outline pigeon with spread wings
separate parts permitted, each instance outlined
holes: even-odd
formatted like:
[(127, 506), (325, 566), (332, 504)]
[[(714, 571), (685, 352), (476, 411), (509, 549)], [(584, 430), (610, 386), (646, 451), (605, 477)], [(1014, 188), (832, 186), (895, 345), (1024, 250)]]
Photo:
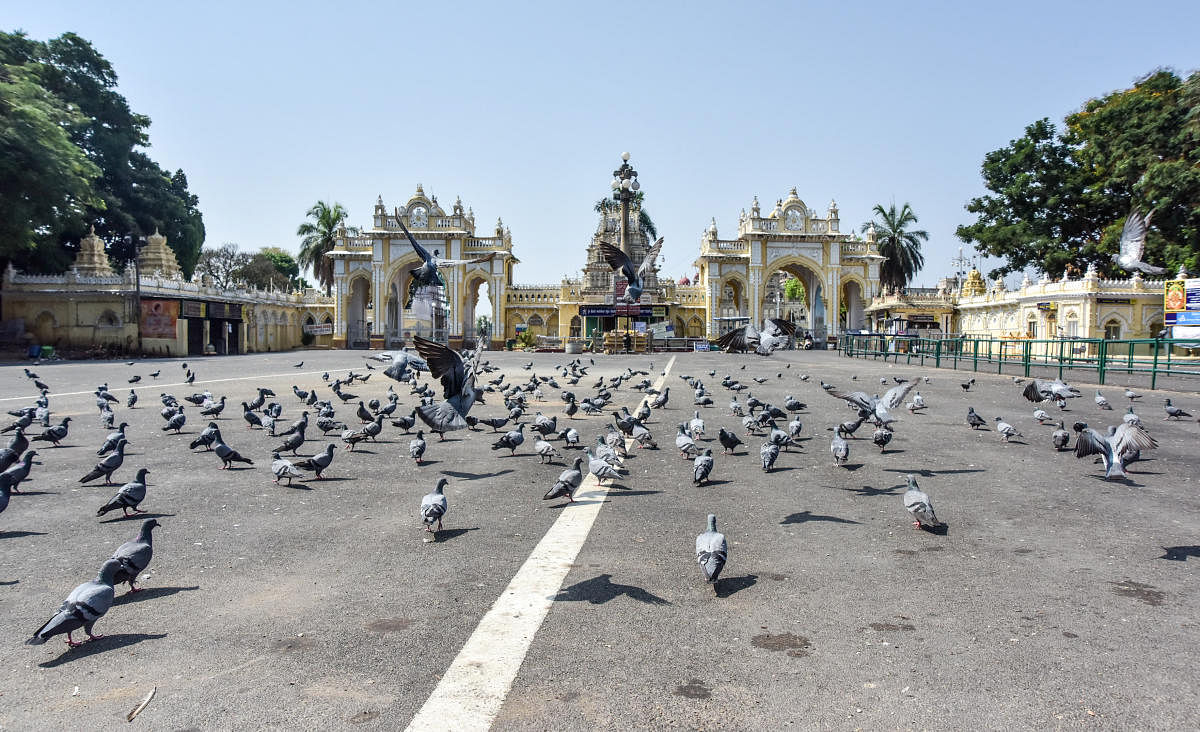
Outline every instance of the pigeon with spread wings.
[(439, 404), (422, 405), (416, 409), (419, 416), (434, 432), (444, 432), (464, 429), (468, 426), (465, 418), (476, 400), (482, 402), (483, 391), (475, 387), (477, 356), (467, 361), (457, 352), (444, 345), (418, 336), (413, 339), (418, 351), (428, 364), (433, 377), (441, 380), (444, 401)]
[(1119, 247), (1119, 253), (1112, 255), (1113, 261), (1123, 269), (1131, 271), (1137, 270), (1149, 274), (1161, 274), (1165, 272), (1164, 268), (1151, 265), (1143, 261), (1145, 253), (1145, 244), (1149, 225), (1153, 210), (1144, 217), (1137, 209), (1133, 209), (1126, 219), (1123, 229)]
[(648, 250), (640, 266), (635, 268), (632, 261), (627, 254), (620, 249), (604, 242), (600, 242), (601, 253), (606, 262), (614, 271), (619, 272), (624, 276), (628, 284), (621, 301), (627, 303), (638, 302), (645, 288), (645, 279), (652, 269), (661, 249), (664, 239), (660, 237)]
[(418, 290), (427, 286), (437, 286), (446, 287), (446, 282), (439, 270), (446, 267), (488, 262), (501, 252), (493, 251), (476, 258), (455, 260), (445, 259), (440, 258), (440, 251), (435, 249), (432, 254), (421, 245), (402, 223), (400, 212), (396, 210), (396, 221), (409, 240), (415, 252), (422, 259), (422, 264), (416, 269), (409, 271), (412, 276), (409, 287), (408, 298), (404, 306), (405, 309), (410, 309), (415, 295)]
[(768, 355), (778, 348), (786, 344), (788, 337), (795, 335), (796, 327), (794, 323), (781, 319), (767, 319), (764, 323), (761, 331), (750, 322), (723, 335), (716, 342), (719, 348), (729, 353), (753, 350), (760, 355)]

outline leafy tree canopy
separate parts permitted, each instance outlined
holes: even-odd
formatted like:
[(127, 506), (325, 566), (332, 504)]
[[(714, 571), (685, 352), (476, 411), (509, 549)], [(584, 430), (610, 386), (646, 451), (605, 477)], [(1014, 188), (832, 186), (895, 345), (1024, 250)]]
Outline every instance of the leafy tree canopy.
[(63, 271), (72, 259), (62, 244), (76, 242), (94, 225), (99, 236), (110, 243), (131, 234), (134, 238), (151, 235), (156, 229), (166, 236), (185, 274), (190, 276), (197, 262), (204, 238), (204, 227), (196, 196), (190, 192), (183, 171), (167, 172), (142, 151), (148, 146), (149, 117), (133, 113), (124, 97), (117, 92), (117, 76), (111, 65), (88, 41), (71, 32), (45, 42), (32, 40), (20, 31), (0, 34), (0, 260), (10, 260), (30, 271)]
[(966, 207), (978, 220), (957, 230), (958, 237), (982, 253), (1003, 258), (1006, 263), (989, 274), (1002, 275), (1033, 267), (1052, 276), (1060, 276), (1068, 266), (1082, 269), (1092, 262), (1106, 275), (1118, 272), (1110, 256), (1118, 251), (1122, 227), (1131, 207), (1154, 211), (1144, 261), (1174, 270), (1181, 265), (1193, 271), (1200, 269), (1200, 71), (1184, 80), (1169, 70), (1157, 70), (1129, 88), (1087, 102), (1079, 112), (1067, 116), (1062, 130), (1045, 118), (1026, 127), (1024, 136), (985, 156), (981, 172), (989, 194), (970, 200)]
[(907, 201), (899, 210), (893, 202), (886, 208), (878, 204), (873, 209), (875, 219), (862, 225), (861, 231), (868, 231), (873, 224), (876, 229), (876, 242), (880, 255), (884, 257), (880, 264), (880, 283), (885, 289), (898, 290), (905, 288), (923, 266), (924, 262), (921, 246), (930, 237), (925, 230), (911, 230), (910, 226), (917, 223), (919, 219)]

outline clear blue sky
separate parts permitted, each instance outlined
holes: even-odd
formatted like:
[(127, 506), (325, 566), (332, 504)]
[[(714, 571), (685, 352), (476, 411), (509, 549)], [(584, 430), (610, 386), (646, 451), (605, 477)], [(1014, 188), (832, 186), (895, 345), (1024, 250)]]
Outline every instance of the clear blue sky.
[(621, 151), (630, 151), (646, 192), (646, 206), (665, 238), (665, 271), (676, 276), (691, 269), (701, 232), (715, 215), (722, 236), (733, 236), (739, 211), (757, 194), (765, 210), (794, 186), (808, 205), (822, 212), (836, 198), (845, 228), (867, 220), (874, 203), (910, 202), (931, 236), (919, 284), (934, 284), (958, 249), (955, 227), (970, 220), (963, 203), (983, 191), (978, 171), (984, 154), (1021, 135), (1025, 125), (1044, 116), (1058, 121), (1089, 98), (1125, 87), (1160, 65), (1186, 72), (1200, 67), (1200, 1), (1181, 2), (829, 3), (304, 3), (17, 3), (5, 9), (3, 24), (43, 39), (71, 30), (90, 40), (113, 63), (132, 108), (152, 118), (150, 155), (166, 168), (183, 168), (200, 201), (211, 247), (231, 240), (247, 250), (273, 244), (294, 251), (304, 211), (318, 198), (346, 205), (352, 224), (367, 224), (377, 194), (390, 205), (405, 201), (419, 181), (448, 208), (457, 194), (474, 209), (481, 234), (489, 234), (498, 215), (512, 228), (522, 282), (555, 282), (566, 273), (576, 277), (596, 221), (591, 206), (605, 193)]

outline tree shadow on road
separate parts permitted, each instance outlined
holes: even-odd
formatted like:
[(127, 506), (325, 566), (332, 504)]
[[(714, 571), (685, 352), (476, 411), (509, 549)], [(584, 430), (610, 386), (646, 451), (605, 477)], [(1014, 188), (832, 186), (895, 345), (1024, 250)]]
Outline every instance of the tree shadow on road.
[(137, 634), (123, 634), (107, 635), (96, 640), (90, 640), (80, 647), (67, 649), (58, 657), (52, 660), (38, 664), (41, 668), (53, 668), (100, 653), (125, 647), (139, 643), (146, 640), (155, 640), (167, 637), (167, 633), (155, 634)]
[(511, 468), (489, 473), (472, 473), (461, 471), (445, 470), (441, 472), (445, 475), (463, 480), (475, 480), (496, 478), (512, 472)]
[(26, 531), (18, 530), (16, 531), (0, 531), (0, 539), (17, 538), (32, 536), (37, 536), (46, 535), (46, 532)]
[(740, 591), (749, 588), (757, 583), (757, 575), (750, 574), (740, 577), (730, 577), (722, 578), (716, 583), (715, 590), (717, 596), (721, 598), (727, 598)]
[(1200, 558), (1200, 545), (1180, 545), (1182, 546), (1163, 547), (1164, 553), (1159, 559), (1174, 561), (1186, 561), (1190, 557)]
[(587, 602), (591, 604), (603, 604), (622, 595), (628, 595), (631, 599), (644, 603), (654, 605), (670, 605), (668, 601), (652, 594), (641, 588), (636, 586), (613, 583), (610, 574), (603, 574), (593, 578), (562, 589), (554, 597), (554, 601), (579, 602)]

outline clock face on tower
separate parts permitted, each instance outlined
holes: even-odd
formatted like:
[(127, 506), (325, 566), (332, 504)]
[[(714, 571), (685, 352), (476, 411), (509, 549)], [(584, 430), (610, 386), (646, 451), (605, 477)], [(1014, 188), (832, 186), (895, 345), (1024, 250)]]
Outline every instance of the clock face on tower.
[(788, 230), (803, 230), (803, 218), (799, 210), (795, 209), (789, 209), (786, 215), (785, 228)]
[(413, 228), (425, 228), (428, 222), (426, 208), (419, 206), (413, 208), (410, 214), (410, 223)]

